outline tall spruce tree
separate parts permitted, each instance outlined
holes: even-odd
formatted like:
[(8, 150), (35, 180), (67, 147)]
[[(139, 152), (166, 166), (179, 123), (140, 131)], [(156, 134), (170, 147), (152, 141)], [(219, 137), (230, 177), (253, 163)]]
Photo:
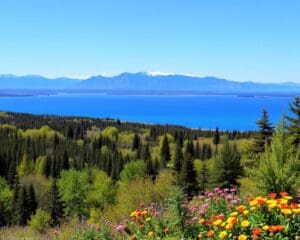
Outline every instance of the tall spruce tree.
[(170, 149), (169, 144), (168, 138), (166, 134), (165, 134), (163, 138), (162, 145), (160, 150), (161, 164), (164, 169), (167, 165), (167, 164), (171, 159)]
[(64, 212), (63, 210), (64, 208), (63, 202), (62, 202), (58, 187), (56, 178), (55, 180), (54, 178), (52, 181), (51, 187), (49, 191), (49, 204), (48, 209), (47, 209), (50, 214), (52, 221), (52, 225), (55, 226), (59, 224), (61, 219), (62, 219)]
[(156, 170), (153, 162), (151, 158), (151, 154), (150, 151), (149, 146), (150, 145), (147, 144), (143, 145), (143, 149), (142, 156), (144, 157), (142, 157), (145, 163), (145, 174), (150, 177), (154, 180), (156, 175)]
[(174, 163), (174, 169), (178, 174), (181, 170), (181, 168), (183, 159), (182, 146), (178, 143), (177, 142), (175, 150)]
[(219, 128), (217, 127), (214, 133), (213, 138), (213, 142), (215, 145), (215, 152), (217, 155), (218, 151), (218, 146), (220, 142), (220, 137)]
[(290, 111), (293, 116), (291, 116), (285, 115), (285, 117), (288, 121), (287, 129), (288, 133), (292, 138), (292, 143), (293, 141), (294, 146), (300, 147), (299, 145), (300, 143), (300, 98), (298, 95), (291, 104), (290, 102), (289, 105), (289, 109)]
[(38, 206), (38, 204), (35, 192), (34, 186), (31, 183), (27, 189), (27, 208), (28, 214), (29, 216), (34, 215)]
[(272, 135), (274, 130), (269, 120), (269, 118), (267, 110), (263, 109), (261, 118), (256, 122), (258, 126), (259, 130), (257, 135), (255, 139), (254, 146), (254, 152), (259, 153), (264, 152), (267, 145), (269, 145)]
[(139, 148), (140, 144), (140, 139), (137, 133), (135, 133), (134, 136), (132, 146), (132, 150), (135, 150)]
[(186, 194), (190, 197), (194, 195), (197, 191), (197, 185), (196, 172), (194, 168), (193, 155), (192, 156), (193, 150), (193, 143), (190, 141), (188, 141), (186, 147), (185, 146), (184, 156), (181, 169), (180, 176), (180, 180), (179, 184), (183, 187)]
[(67, 152), (66, 149), (64, 151), (62, 163), (62, 169), (64, 170), (68, 170), (70, 167), (69, 161), (69, 157)]
[(200, 190), (203, 194), (206, 191), (207, 185), (209, 182), (209, 170), (207, 166), (205, 161), (203, 159), (201, 168), (200, 173)]
[(215, 161), (214, 166), (214, 170), (215, 182), (218, 186), (223, 187), (239, 186), (237, 179), (243, 174), (243, 170), (241, 164), (241, 157), (239, 153), (235, 144), (231, 144), (228, 140), (226, 140)]
[(30, 217), (30, 214), (28, 210), (28, 204), (27, 202), (28, 198), (27, 191), (25, 186), (22, 186), (20, 189), (18, 199), (16, 205), (16, 209), (15, 213), (16, 223), (18, 225), (25, 226)]
[(18, 208), (18, 204), (20, 193), (21, 185), (20, 187), (19, 178), (17, 175), (16, 177), (13, 189), (13, 213), (12, 222), (16, 224), (18, 223), (18, 213), (19, 215)]

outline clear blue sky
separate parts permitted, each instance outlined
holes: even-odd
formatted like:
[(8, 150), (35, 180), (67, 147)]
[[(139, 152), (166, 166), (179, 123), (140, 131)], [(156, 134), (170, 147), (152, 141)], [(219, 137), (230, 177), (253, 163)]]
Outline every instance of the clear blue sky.
[(300, 1), (294, 0), (117, 0), (0, 0), (0, 73), (25, 74), (39, 74), (52, 77), (63, 76), (81, 77), (100, 74), (113, 75), (126, 71), (131, 72), (148, 71), (191, 74), (202, 76), (215, 76), (240, 81), (255, 81), (272, 82), (289, 81), (300, 82)]

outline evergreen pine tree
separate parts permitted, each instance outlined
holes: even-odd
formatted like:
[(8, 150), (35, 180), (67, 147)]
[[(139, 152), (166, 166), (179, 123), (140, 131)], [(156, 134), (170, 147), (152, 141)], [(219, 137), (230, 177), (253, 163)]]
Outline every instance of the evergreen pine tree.
[(200, 190), (203, 194), (206, 191), (207, 185), (209, 182), (209, 170), (205, 162), (206, 161), (202, 161), (202, 166), (200, 172)]
[(177, 143), (175, 151), (174, 164), (174, 170), (178, 173), (180, 172), (183, 159), (182, 147), (181, 147), (179, 143)]
[(135, 150), (139, 148), (140, 143), (140, 139), (137, 133), (135, 133), (134, 136), (132, 146), (132, 150)]
[(243, 171), (241, 164), (241, 157), (235, 145), (230, 144), (227, 140), (224, 144), (217, 157), (215, 161), (214, 168), (215, 183), (219, 186), (222, 187), (226, 187), (237, 186), (238, 184), (237, 179), (242, 175)]
[(217, 127), (214, 133), (213, 140), (214, 145), (215, 143), (215, 152), (217, 155), (218, 151), (218, 145), (220, 142), (220, 137), (219, 128)]
[(22, 186), (20, 189), (18, 199), (16, 205), (16, 210), (15, 214), (16, 222), (17, 225), (25, 226), (26, 225), (29, 218), (30, 218), (30, 214), (28, 210), (28, 207), (27, 202), (28, 198), (27, 191), (25, 186)]
[(16, 224), (18, 223), (18, 204), (20, 192), (20, 187), (19, 178), (20, 177), (16, 176), (15, 185), (14, 183), (13, 192), (13, 217), (12, 222)]
[(70, 168), (69, 163), (69, 157), (66, 150), (64, 150), (63, 158), (62, 163), (62, 169), (67, 170)]
[(168, 138), (166, 134), (165, 134), (163, 138), (162, 145), (160, 150), (161, 164), (164, 169), (167, 165), (167, 164), (171, 159), (170, 149), (169, 144)]
[(60, 219), (62, 218), (64, 213), (63, 210), (64, 206), (60, 196), (59, 190), (57, 184), (57, 180), (55, 179), (53, 179), (49, 193), (49, 204), (48, 209), (47, 209), (51, 216), (52, 221), (52, 225), (55, 226), (59, 224), (60, 223)]
[(151, 158), (151, 156), (149, 146), (150, 145), (146, 144), (143, 146), (143, 150), (142, 157), (145, 162), (145, 173), (146, 175), (151, 177), (154, 181), (156, 174), (155, 167)]
[(272, 136), (273, 132), (273, 127), (272, 127), (270, 122), (269, 121), (268, 112), (264, 109), (263, 109), (261, 118), (256, 122), (258, 126), (259, 130), (257, 137), (255, 138), (254, 147), (254, 152), (259, 153), (264, 152), (266, 145), (268, 145)]
[(292, 103), (289, 103), (289, 108), (290, 112), (294, 115), (293, 117), (285, 115), (287, 116), (284, 117), (288, 120), (289, 124), (287, 125), (287, 129), (288, 133), (292, 138), (292, 139), (294, 146), (296, 146), (300, 147), (299, 145), (300, 143), (300, 96), (296, 97)]
[(147, 159), (151, 158), (151, 154), (150, 151), (149, 146), (148, 144), (145, 144), (142, 146), (142, 150), (141, 157), (143, 161), (144, 159), (145, 163)]
[(195, 158), (197, 158), (197, 159), (201, 158), (201, 150), (200, 145), (197, 139), (195, 150)]
[(38, 206), (38, 205), (35, 192), (34, 187), (31, 183), (28, 189), (27, 198), (27, 208), (28, 214), (29, 216), (34, 215), (36, 210)]
[(196, 172), (194, 168), (194, 164), (192, 156), (193, 144), (191, 141), (188, 141), (187, 145), (184, 152), (184, 156), (181, 169), (180, 176), (179, 180), (180, 180), (179, 184), (183, 187), (186, 194), (190, 197), (197, 192), (197, 187)]

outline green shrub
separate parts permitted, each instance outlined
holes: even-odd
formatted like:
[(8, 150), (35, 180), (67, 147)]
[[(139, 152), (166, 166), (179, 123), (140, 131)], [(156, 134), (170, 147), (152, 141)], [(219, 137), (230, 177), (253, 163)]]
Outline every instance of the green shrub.
[(51, 220), (50, 214), (47, 212), (41, 209), (37, 209), (36, 214), (31, 216), (29, 223), (30, 228), (37, 232), (42, 234), (45, 233), (46, 233), (50, 226)]

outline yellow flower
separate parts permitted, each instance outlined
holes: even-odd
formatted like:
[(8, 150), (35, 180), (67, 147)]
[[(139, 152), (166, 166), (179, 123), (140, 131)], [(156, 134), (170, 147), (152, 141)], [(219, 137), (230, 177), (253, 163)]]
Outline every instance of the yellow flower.
[(243, 216), (247, 216), (249, 212), (249, 210), (245, 210), (242, 212)]
[(198, 236), (198, 239), (202, 239), (202, 235), (201, 232)]
[(146, 217), (146, 222), (150, 222), (151, 220), (151, 218), (149, 216), (147, 219)]
[(221, 219), (218, 219), (212, 223), (214, 224), (212, 225), (219, 226), (222, 224), (222, 220)]
[(153, 233), (154, 235), (153, 231), (149, 231), (151, 232), (148, 232), (147, 236), (148, 234), (148, 237), (153, 237)]
[(289, 204), (288, 203), (288, 200), (286, 199), (280, 199), (280, 204), (285, 205)]
[(247, 240), (247, 236), (243, 234), (241, 234), (240, 236), (239, 234), (238, 240)]
[(266, 225), (261, 228), (265, 231), (266, 231), (270, 228), (268, 227), (270, 226)]
[(269, 204), (269, 208), (272, 209), (276, 208), (277, 207), (277, 203), (275, 202), (271, 202), (273, 203)]
[(142, 217), (143, 216), (147, 215), (148, 211), (144, 210), (146, 211), (141, 212)]
[(231, 213), (230, 214), (231, 217), (236, 217), (238, 214), (238, 212), (236, 211)]
[(244, 205), (240, 205), (236, 207), (236, 211), (237, 209), (239, 212), (243, 212), (246, 208)]
[(244, 220), (241, 222), (241, 226), (244, 228), (245, 228), (249, 227), (250, 223), (248, 220)]
[(284, 196), (283, 198), (287, 200), (291, 200), (293, 198), (290, 196)]
[(232, 223), (228, 223), (225, 228), (228, 230), (232, 230), (233, 228), (233, 224)]
[(288, 215), (292, 214), (292, 210), (290, 209), (281, 209), (281, 211), (284, 215)]
[(293, 209), (293, 212), (298, 215), (300, 215), (300, 208), (296, 208), (298, 209)]
[(219, 237), (223, 239), (227, 237), (228, 235), (229, 234), (225, 231), (221, 231), (219, 235)]
[(206, 219), (202, 218), (197, 222), (200, 224), (202, 224), (206, 221), (204, 220)]
[(136, 211), (132, 212), (130, 215), (131, 217), (135, 217), (136, 215)]
[(251, 201), (250, 202), (250, 206), (252, 207), (257, 205), (258, 203), (259, 202), (255, 199)]

